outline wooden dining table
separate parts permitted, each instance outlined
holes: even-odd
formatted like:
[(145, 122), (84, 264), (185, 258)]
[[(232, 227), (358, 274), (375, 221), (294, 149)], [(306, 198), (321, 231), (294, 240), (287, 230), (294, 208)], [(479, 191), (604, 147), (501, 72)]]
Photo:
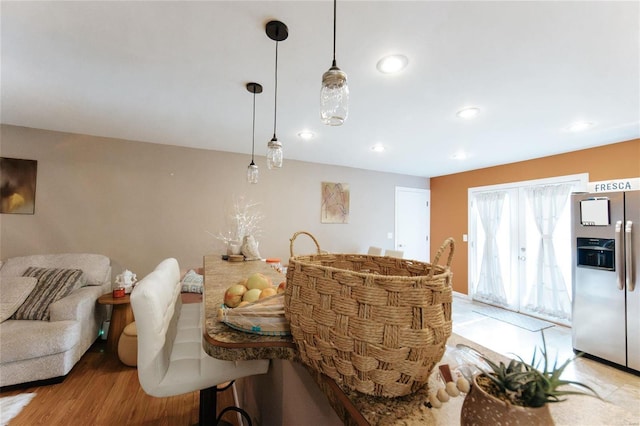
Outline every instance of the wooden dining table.
[[(261, 261), (228, 262), (222, 259), (220, 255), (206, 255), (204, 259), (204, 283), (205, 329), (203, 337), (203, 348), (210, 356), (225, 360), (244, 360), (265, 359), (301, 362), (295, 344), (290, 336), (267, 336), (236, 330), (217, 320), (217, 313), (223, 302), (224, 293), (228, 287), (258, 271), (270, 277), (275, 285), (285, 280), (285, 276)], [(310, 376), (328, 400), (331, 406), (345, 425), (406, 425), (447, 425), (460, 424), (460, 411), (464, 400), (463, 396), (452, 398), (440, 408), (428, 408), (427, 403), (429, 390), (427, 385), (413, 394), (402, 397), (390, 398), (369, 396), (342, 386), (330, 378), (308, 367)], [(612, 404), (594, 398), (575, 396), (564, 402), (551, 405), (550, 409), (556, 425), (591, 424), (637, 424), (638, 418), (632, 413)], [(454, 333), (447, 340), (447, 349), (441, 363), (450, 363), (454, 360), (447, 354), (461, 344), (472, 347), (494, 360), (503, 361), (507, 358)]]

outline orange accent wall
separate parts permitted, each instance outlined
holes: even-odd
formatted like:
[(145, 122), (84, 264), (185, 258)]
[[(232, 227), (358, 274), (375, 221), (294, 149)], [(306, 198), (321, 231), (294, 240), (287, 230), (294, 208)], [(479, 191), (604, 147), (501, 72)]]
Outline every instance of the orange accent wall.
[(431, 178), (431, 253), (435, 252), (446, 238), (452, 236), (456, 242), (455, 254), (452, 264), (454, 290), (468, 295), (468, 256), (467, 243), (462, 241), (462, 235), (468, 233), (467, 196), (468, 188), (582, 173), (589, 173), (589, 181), (599, 181), (620, 178), (640, 177), (640, 138), (629, 141), (520, 162), (449, 175)]

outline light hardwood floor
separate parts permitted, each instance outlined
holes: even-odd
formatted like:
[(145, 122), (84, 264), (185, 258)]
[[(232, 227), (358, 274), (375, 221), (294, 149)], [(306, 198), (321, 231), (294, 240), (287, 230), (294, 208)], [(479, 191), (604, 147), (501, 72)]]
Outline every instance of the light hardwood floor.
[[(99, 340), (80, 360), (62, 383), (58, 384), (17, 389), (0, 393), (0, 397), (33, 392), (37, 394), (31, 402), (10, 424), (11, 426), (34, 425), (184, 425), (193, 425), (198, 423), (199, 399), (198, 392), (167, 398), (155, 398), (145, 394), (139, 384), (136, 369), (121, 364), (115, 355), (105, 353), (105, 343)], [(230, 390), (218, 395), (218, 408), (233, 404), (233, 398)], [(223, 419), (236, 424), (235, 414), (229, 412)]]

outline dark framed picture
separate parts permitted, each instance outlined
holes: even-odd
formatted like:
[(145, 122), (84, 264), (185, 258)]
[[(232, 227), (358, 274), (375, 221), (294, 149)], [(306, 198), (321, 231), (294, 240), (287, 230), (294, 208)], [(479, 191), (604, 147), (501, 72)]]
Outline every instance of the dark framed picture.
[(35, 210), (36, 181), (37, 171), (37, 160), (29, 160), (0, 157), (0, 194), (1, 198), (0, 209), (0, 213), (25, 214), (34, 214)]

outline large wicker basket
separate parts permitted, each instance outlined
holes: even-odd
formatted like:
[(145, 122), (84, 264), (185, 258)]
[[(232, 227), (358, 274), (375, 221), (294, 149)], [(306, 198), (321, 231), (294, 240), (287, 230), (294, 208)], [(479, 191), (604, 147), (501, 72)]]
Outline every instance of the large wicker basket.
[[(292, 336), (304, 363), (332, 378), (344, 386), (369, 395), (389, 397), (403, 396), (415, 392), (426, 384), (433, 368), (442, 358), (447, 340), (451, 333), (452, 274), (450, 266), (454, 250), (454, 239), (448, 238), (435, 255), (434, 264), (388, 257), (357, 254), (322, 254), (318, 245), (318, 254), (290, 257), (287, 273), (287, 285), (285, 293), (285, 315), (289, 322)], [(448, 247), (449, 253), (445, 266), (438, 265), (438, 261)]]

